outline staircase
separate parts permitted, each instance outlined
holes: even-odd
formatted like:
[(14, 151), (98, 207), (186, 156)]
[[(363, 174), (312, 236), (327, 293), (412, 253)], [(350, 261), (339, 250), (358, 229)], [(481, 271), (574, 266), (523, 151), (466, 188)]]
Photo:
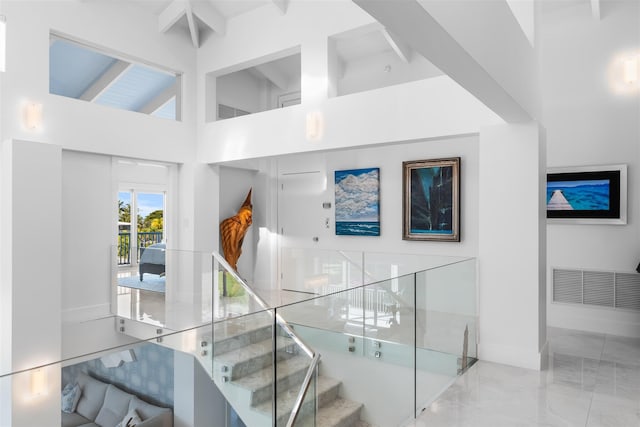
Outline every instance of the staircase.
[[(211, 374), (218, 387), (243, 420), (247, 426), (272, 426), (273, 364), (273, 352), (272, 325), (267, 322), (257, 322), (253, 325), (239, 325), (230, 320), (215, 325), (214, 343), (212, 348), (210, 336), (201, 338), (201, 350), (198, 357), (200, 361)], [(299, 350), (295, 342), (285, 334), (278, 334), (276, 347), (277, 361), (277, 426), (285, 426), (288, 420), (311, 361), (305, 353)], [(368, 425), (359, 419), (363, 404), (341, 398), (339, 394), (341, 381), (319, 374), (317, 378), (316, 389), (318, 412), (316, 416), (316, 426), (336, 427), (363, 427)], [(312, 399), (313, 382), (297, 418), (295, 426), (313, 426), (313, 412), (316, 404)]]

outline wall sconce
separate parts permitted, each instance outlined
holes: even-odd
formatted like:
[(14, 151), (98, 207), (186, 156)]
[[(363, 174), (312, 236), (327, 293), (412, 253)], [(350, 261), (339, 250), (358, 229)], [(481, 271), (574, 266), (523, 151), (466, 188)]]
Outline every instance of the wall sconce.
[(106, 368), (113, 368), (120, 367), (126, 363), (134, 362), (137, 360), (136, 355), (133, 349), (122, 351), (104, 356), (99, 359)]
[(6, 68), (6, 17), (0, 14), (0, 72), (5, 72)]
[(42, 104), (33, 102), (29, 102), (25, 107), (24, 112), (24, 124), (27, 129), (31, 130), (35, 130), (40, 128), (42, 124), (43, 112), (43, 108)]
[(312, 141), (317, 141), (322, 139), (324, 128), (324, 123), (323, 116), (321, 112), (311, 112), (307, 113), (306, 120), (306, 136), (307, 140)]
[(42, 395), (47, 394), (47, 371), (43, 368), (39, 368), (31, 371), (31, 392), (32, 396), (38, 396)]
[(629, 58), (624, 61), (624, 79), (625, 83), (630, 84), (635, 84), (638, 80), (638, 56), (633, 57)]

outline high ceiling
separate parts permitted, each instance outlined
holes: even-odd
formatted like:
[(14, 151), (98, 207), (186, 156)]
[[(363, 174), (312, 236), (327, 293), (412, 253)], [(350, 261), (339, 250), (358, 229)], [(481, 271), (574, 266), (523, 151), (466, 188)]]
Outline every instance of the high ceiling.
[[(159, 32), (173, 31), (177, 28), (181, 30), (186, 29), (195, 48), (199, 47), (202, 36), (210, 31), (221, 35), (225, 34), (227, 21), (236, 16), (261, 7), (273, 7), (285, 14), (289, 0), (126, 0), (136, 6), (144, 9), (157, 16)], [(112, 1), (110, 0), (97, 0), (101, 1)]]

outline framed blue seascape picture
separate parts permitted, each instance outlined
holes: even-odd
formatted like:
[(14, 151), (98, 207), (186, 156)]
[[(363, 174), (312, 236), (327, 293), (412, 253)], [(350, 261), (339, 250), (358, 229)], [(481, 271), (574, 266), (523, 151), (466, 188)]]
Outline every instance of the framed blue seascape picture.
[(460, 241), (459, 206), (460, 188), (460, 157), (442, 159), (411, 161), (403, 162), (403, 240)]
[(627, 196), (627, 166), (623, 165), (612, 165), (554, 168), (548, 169), (546, 198), (547, 206), (547, 217), (549, 222), (564, 223), (599, 224), (626, 224)]
[(379, 203), (380, 175), (379, 168), (367, 168), (365, 169), (356, 169), (335, 171), (335, 214), (336, 224), (335, 229), (336, 235), (365, 236), (380, 236), (380, 210)]

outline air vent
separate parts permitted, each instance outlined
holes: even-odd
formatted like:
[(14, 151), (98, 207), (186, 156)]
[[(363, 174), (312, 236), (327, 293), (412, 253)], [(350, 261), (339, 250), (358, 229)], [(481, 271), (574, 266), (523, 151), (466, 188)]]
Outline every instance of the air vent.
[(582, 304), (582, 271), (576, 270), (559, 270), (553, 269), (553, 281), (554, 285), (553, 290), (553, 301), (558, 302)]
[(573, 269), (553, 269), (553, 302), (590, 305), (623, 309), (640, 310), (640, 274), (608, 272)]
[(583, 303), (586, 304), (610, 307), (614, 307), (614, 273), (606, 272), (584, 271), (583, 276)]
[(616, 307), (636, 310), (640, 310), (640, 274), (630, 274), (620, 273), (616, 275), (616, 288), (615, 303)]

